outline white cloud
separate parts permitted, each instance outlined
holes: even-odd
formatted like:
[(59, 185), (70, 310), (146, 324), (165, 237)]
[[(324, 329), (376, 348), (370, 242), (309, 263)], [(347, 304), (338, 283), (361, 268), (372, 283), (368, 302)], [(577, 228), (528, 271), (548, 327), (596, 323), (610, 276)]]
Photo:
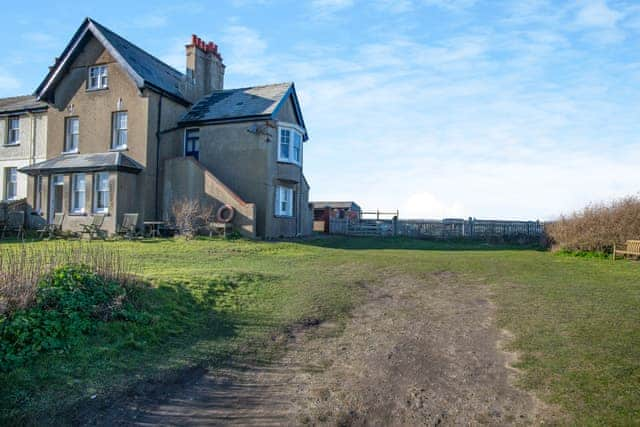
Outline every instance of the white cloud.
[(50, 48), (55, 47), (59, 45), (57, 38), (52, 35), (48, 33), (40, 32), (29, 32), (24, 34), (23, 33), (23, 38), (32, 43), (36, 46), (40, 48)]
[(150, 15), (139, 16), (136, 20), (133, 26), (137, 28), (141, 28), (145, 29), (152, 28), (158, 28), (165, 27), (168, 23), (168, 18), (166, 15), (158, 14), (148, 14)]
[(318, 18), (323, 19), (335, 17), (338, 12), (342, 11), (351, 7), (355, 4), (355, 0), (312, 0), (310, 5), (313, 13), (313, 18)]
[(400, 208), (400, 214), (402, 218), (436, 219), (458, 217), (465, 217), (465, 210), (463, 206), (460, 202), (447, 202), (438, 198), (431, 193), (427, 191), (423, 192), (411, 194), (406, 201)]
[(225, 60), (227, 67), (227, 73), (232, 74), (237, 74), (245, 76), (262, 76), (263, 79), (268, 77), (269, 63), (269, 57), (266, 55), (267, 43), (256, 30), (241, 25), (231, 25), (223, 31), (221, 39), (221, 52)]
[(421, 0), (425, 5), (438, 7), (454, 11), (461, 11), (469, 8), (474, 6), (477, 2), (477, 0)]
[(0, 96), (15, 96), (18, 90), (20, 90), (22, 87), (21, 81), (16, 77), (0, 67)]
[(623, 16), (623, 14), (609, 7), (605, 0), (585, 0), (580, 3), (580, 8), (576, 17), (576, 23), (581, 26), (590, 27), (611, 28), (615, 28), (618, 22)]

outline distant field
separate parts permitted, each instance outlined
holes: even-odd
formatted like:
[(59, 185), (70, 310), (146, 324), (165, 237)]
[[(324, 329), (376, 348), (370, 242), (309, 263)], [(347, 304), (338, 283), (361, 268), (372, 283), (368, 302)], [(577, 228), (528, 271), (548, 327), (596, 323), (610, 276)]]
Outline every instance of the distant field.
[(96, 334), (86, 338), (65, 354), (46, 354), (28, 366), (0, 375), (0, 424), (37, 421), (42, 414), (64, 415), (78, 402), (127, 390), (144, 381), (167, 378), (191, 366), (214, 366), (239, 353), (266, 362), (281, 354), (281, 347), (271, 338), (288, 326), (310, 320), (334, 319), (347, 315), (362, 296), (362, 283), (378, 285), (381, 277), (395, 272), (412, 275), (449, 271), (486, 284), (498, 309), (498, 324), (516, 335), (511, 347), (521, 353), (521, 386), (535, 391), (545, 402), (560, 405), (576, 424), (631, 424), (640, 422), (640, 263), (577, 258), (529, 249), (477, 244), (439, 243), (406, 240), (344, 239), (336, 238), (297, 243), (203, 240), (190, 241), (164, 240), (92, 244), (114, 245), (136, 259), (149, 288), (145, 292), (145, 307), (154, 314), (153, 321), (142, 324), (127, 322), (106, 322)]

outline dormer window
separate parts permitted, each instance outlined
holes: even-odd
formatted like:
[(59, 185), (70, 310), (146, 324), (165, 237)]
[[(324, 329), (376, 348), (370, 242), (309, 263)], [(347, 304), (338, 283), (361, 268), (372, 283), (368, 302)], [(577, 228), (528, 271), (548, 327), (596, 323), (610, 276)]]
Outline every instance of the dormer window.
[(288, 127), (279, 127), (279, 133), (278, 156), (278, 161), (282, 162), (293, 163), (298, 165), (302, 165), (302, 133), (296, 129)]
[(89, 68), (88, 83), (88, 90), (92, 90), (105, 89), (108, 87), (108, 70), (106, 65), (99, 66), (94, 66)]

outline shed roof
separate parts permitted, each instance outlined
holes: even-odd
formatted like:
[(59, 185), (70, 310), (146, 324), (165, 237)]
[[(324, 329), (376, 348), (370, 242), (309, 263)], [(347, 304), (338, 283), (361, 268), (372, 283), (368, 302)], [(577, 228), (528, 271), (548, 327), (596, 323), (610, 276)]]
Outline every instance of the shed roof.
[(134, 173), (140, 173), (145, 167), (130, 157), (120, 152), (109, 152), (107, 153), (73, 154), (66, 154), (28, 166), (19, 169), (18, 171), (31, 175), (72, 172), (116, 171), (120, 171)]
[(38, 101), (35, 96), (29, 95), (24, 96), (20, 96), (5, 98), (0, 98), (0, 114), (6, 114), (23, 112), (27, 111), (46, 110), (48, 107), (46, 103)]

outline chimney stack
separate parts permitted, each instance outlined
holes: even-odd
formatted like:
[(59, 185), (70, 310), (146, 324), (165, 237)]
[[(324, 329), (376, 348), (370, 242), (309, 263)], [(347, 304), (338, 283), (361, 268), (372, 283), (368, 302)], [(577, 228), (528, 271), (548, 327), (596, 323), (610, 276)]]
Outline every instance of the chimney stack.
[(194, 95), (197, 100), (215, 90), (222, 90), (223, 88), (225, 66), (216, 44), (211, 41), (206, 42), (193, 33), (190, 45), (186, 45), (186, 61), (187, 77), (193, 82), (195, 91)]

